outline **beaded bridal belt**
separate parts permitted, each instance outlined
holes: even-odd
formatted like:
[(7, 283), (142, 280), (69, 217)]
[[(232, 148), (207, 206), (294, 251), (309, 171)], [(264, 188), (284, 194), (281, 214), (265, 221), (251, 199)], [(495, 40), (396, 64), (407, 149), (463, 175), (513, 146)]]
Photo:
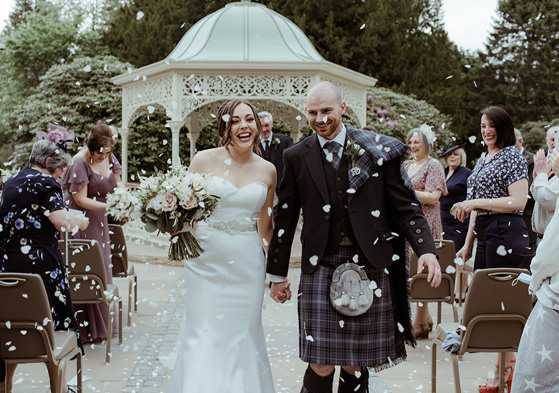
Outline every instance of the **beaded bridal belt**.
[(205, 222), (209, 227), (226, 232), (230, 234), (236, 234), (244, 232), (252, 232), (256, 230), (256, 226), (254, 223), (242, 222), (231, 220), (233, 221), (211, 221)]

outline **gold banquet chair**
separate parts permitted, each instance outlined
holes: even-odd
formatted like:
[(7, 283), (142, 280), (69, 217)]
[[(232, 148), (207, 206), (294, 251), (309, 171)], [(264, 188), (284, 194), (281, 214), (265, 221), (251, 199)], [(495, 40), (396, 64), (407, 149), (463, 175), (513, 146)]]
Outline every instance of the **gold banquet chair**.
[(57, 393), (61, 393), (66, 383), (64, 379), (66, 365), (72, 358), (76, 357), (77, 373), (77, 391), (82, 393), (82, 355), (78, 343), (76, 334), (72, 331), (55, 331), (49, 303), (45, 288), (41, 277), (36, 274), (10, 273), (0, 273), (0, 297), (2, 304), (0, 308), (0, 355), (7, 364), (34, 363), (40, 362), (58, 367), (57, 384)]
[(129, 283), (128, 298), (128, 309), (127, 326), (131, 326), (132, 306), (134, 304), (134, 311), (137, 311), (137, 304), (138, 300), (137, 289), (137, 275), (134, 270), (134, 267), (129, 265), (126, 241), (122, 226), (114, 224), (109, 224), (109, 231), (111, 247), (112, 273), (114, 278), (127, 278)]
[(505, 352), (517, 352), (524, 326), (532, 309), (532, 298), (528, 291), (527, 285), (517, 280), (520, 273), (529, 273), (526, 269), (504, 268), (493, 268), (491, 269), (480, 269), (475, 272), (469, 289), (463, 312), (461, 324), (455, 323), (443, 323), (437, 326), (435, 337), (432, 344), (432, 373), (431, 380), (432, 392), (436, 393), (436, 367), (437, 345), (442, 345), (448, 332), (459, 332), (462, 343), (456, 353), (451, 353), (455, 388), (456, 393), (461, 393), (458, 361), (464, 353), (485, 352), (500, 353), (499, 365), (500, 379), (499, 393), (504, 391), (505, 369), (503, 365), (505, 358)]
[[(112, 315), (114, 303), (118, 304), (119, 321), (119, 344), (122, 344), (122, 300), (119, 295), (118, 288), (116, 285), (107, 283), (107, 279), (103, 257), (99, 242), (94, 240), (76, 239), (70, 239), (67, 244), (68, 250), (68, 277), (70, 285), (70, 293), (73, 304), (103, 304), (109, 307), (108, 325), (106, 345), (106, 363), (110, 363), (111, 344), (113, 319)], [(60, 241), (59, 245), (64, 255), (64, 241)]]
[(416, 274), (418, 257), (412, 249), (410, 257), (410, 287), (411, 301), (424, 303), (437, 302), (437, 324), (441, 323), (442, 304), (445, 303), (451, 305), (453, 313), (453, 320), (458, 323), (458, 314), (454, 299), (455, 265), (454, 261), (455, 257), (455, 250), (454, 243), (449, 240), (435, 240), (435, 244), (439, 255), (439, 262), (441, 269), (441, 284), (436, 288), (432, 288), (427, 280), (428, 273)]

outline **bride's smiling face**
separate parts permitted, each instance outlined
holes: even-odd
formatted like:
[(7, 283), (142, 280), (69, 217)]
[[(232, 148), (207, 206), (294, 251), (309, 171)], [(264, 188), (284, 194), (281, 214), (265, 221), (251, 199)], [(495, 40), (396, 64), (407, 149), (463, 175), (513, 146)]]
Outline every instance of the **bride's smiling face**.
[(248, 105), (241, 103), (235, 108), (231, 117), (231, 126), (230, 133), (232, 144), (236, 146), (252, 148), (255, 138), (258, 137), (258, 129), (255, 116), (252, 110)]

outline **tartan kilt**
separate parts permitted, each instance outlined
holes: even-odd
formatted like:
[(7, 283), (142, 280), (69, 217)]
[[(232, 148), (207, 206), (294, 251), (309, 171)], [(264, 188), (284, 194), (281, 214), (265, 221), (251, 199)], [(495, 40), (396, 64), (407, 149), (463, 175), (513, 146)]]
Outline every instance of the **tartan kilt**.
[(366, 271), (370, 280), (375, 282), (382, 291), (381, 297), (374, 296), (372, 307), (364, 314), (353, 317), (343, 315), (334, 310), (330, 301), (330, 286), (334, 269), (341, 264), (351, 260), (355, 254), (359, 254), (359, 261), (366, 259), (357, 248), (352, 246), (340, 246), (336, 254), (325, 255), (319, 262), (316, 270), (311, 274), (301, 274), (298, 296), (299, 340), (300, 359), (305, 362), (326, 365), (359, 366), (373, 367), (378, 371), (405, 360), (404, 340), (397, 327), (394, 318), (390, 279), (384, 269), (374, 269), (369, 265)]

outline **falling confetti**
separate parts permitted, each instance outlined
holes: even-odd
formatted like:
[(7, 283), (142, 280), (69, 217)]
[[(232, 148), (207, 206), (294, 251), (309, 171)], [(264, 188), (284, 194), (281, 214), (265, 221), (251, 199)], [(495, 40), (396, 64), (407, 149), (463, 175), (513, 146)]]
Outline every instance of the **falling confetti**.
[(329, 213), (331, 208), (331, 205), (327, 204), (328, 205), (324, 205), (322, 209), (323, 209), (324, 212)]
[(373, 210), (375, 211), (371, 211), (371, 215), (373, 215), (373, 216), (378, 218), (380, 215), (380, 211), (378, 210)]
[(144, 16), (144, 13), (142, 11), (138, 11), (136, 17), (137, 20), (141, 20)]
[(470, 136), (468, 139), (469, 142), (473, 144), (473, 142), (474, 144), (476, 140), (476, 136)]
[(496, 253), (501, 256), (505, 256), (507, 253), (507, 251), (504, 245), (501, 245), (497, 248)]
[(318, 256), (316, 255), (309, 257), (309, 263), (310, 261), (311, 265), (316, 266), (318, 262)]
[(363, 30), (365, 28), (366, 24), (363, 24), (360, 28), (360, 30)]
[(447, 80), (453, 78), (453, 75), (450, 75), (445, 78)]
[(229, 122), (230, 118), (230, 115), (229, 114), (225, 114), (222, 116), (222, 120), (225, 122)]

